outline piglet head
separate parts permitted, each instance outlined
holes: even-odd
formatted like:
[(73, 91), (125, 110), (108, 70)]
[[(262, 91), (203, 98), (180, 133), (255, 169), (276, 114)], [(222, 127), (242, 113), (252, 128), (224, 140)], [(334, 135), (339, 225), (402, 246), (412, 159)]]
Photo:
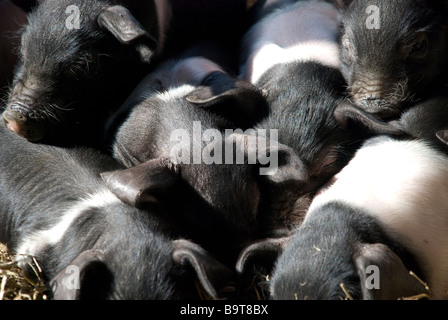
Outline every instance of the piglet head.
[(393, 2), (382, 0), (375, 1), (351, 1), (348, 5), (344, 1), (340, 1), (345, 8), (343, 11), (341, 45), (341, 69), (348, 84), (349, 89), (355, 103), (367, 111), (383, 118), (395, 117), (404, 109), (409, 102), (422, 98), (445, 82), (441, 79), (441, 69), (446, 67), (446, 57), (448, 45), (446, 34), (446, 19), (443, 12), (447, 12), (445, 1), (420, 1), (408, 0), (404, 2)]
[[(103, 250), (89, 249), (82, 252), (65, 268), (52, 279), (50, 284), (53, 300), (86, 300), (121, 299), (134, 300), (194, 298), (202, 297), (204, 294), (213, 299), (218, 299), (220, 292), (228, 283), (233, 275), (231, 271), (198, 245), (188, 240), (179, 239), (166, 242), (162, 245), (143, 241), (144, 245), (138, 255), (134, 251), (127, 248), (129, 252), (119, 252), (112, 255)], [(134, 260), (136, 264), (126, 264), (130, 260)], [(151, 253), (155, 258), (151, 260)], [(197, 288), (202, 288), (199, 293)], [(137, 255), (139, 261), (135, 261)], [(118, 261), (118, 259), (130, 259)]]
[[(310, 256), (314, 254), (316, 256), (309, 259), (314, 261), (309, 263), (302, 260), (295, 260), (293, 256), (288, 257), (284, 256), (277, 262), (270, 286), (272, 298), (276, 300), (392, 300), (414, 297), (428, 297), (427, 292), (418, 278), (413, 276), (405, 266), (400, 258), (386, 245), (377, 243), (378, 244), (364, 244), (355, 252), (353, 258), (354, 264), (351, 271), (346, 270), (337, 272), (332, 266), (334, 260), (322, 261), (327, 258), (325, 253), (320, 252), (320, 247), (308, 248)], [(321, 265), (313, 264), (320, 260)], [(290, 252), (285, 249), (284, 254)]]
[(16, 69), (14, 81), (3, 117), (3, 121), (7, 128), (31, 141), (37, 141), (47, 136), (52, 129), (94, 118), (100, 112), (89, 110), (89, 106), (101, 108), (105, 98), (113, 96), (115, 85), (120, 84), (132, 65), (149, 63), (158, 43), (147, 32), (126, 8), (119, 6), (103, 6), (102, 2), (83, 3), (79, 1), (42, 1), (38, 7), (29, 14), (29, 22), (22, 35), (19, 51), (19, 63)]

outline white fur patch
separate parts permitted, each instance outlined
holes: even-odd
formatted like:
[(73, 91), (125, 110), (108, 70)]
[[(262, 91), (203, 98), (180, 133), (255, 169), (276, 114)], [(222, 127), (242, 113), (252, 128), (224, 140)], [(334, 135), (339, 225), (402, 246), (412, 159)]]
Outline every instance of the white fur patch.
[(90, 208), (98, 208), (110, 205), (121, 201), (115, 195), (107, 190), (103, 190), (88, 197), (88, 198), (79, 200), (63, 213), (59, 221), (54, 225), (48, 229), (29, 234), (21, 243), (16, 251), (16, 254), (36, 256), (44, 249), (48, 246), (56, 245), (63, 237), (66, 232), (74, 221)]
[(163, 101), (168, 102), (174, 99), (182, 98), (192, 92), (195, 88), (195, 87), (191, 85), (186, 84), (184, 85), (180, 85), (182, 86), (172, 88), (167, 91), (158, 94), (157, 97)]
[(148, 98), (160, 93), (155, 88), (160, 87), (169, 92), (165, 92), (161, 94), (162, 99), (169, 99), (171, 97), (180, 97), (189, 93), (195, 89), (208, 74), (217, 71), (224, 72), (220, 66), (213, 62), (203, 57), (194, 57), (190, 58), (177, 60), (169, 60), (160, 65), (155, 71), (147, 75), (140, 83), (133, 92), (128, 100), (132, 101), (136, 97), (142, 96)]
[(290, 6), (290, 10), (283, 8), (257, 23), (250, 31), (245, 40), (249, 45), (249, 57), (241, 71), (241, 77), (255, 84), (268, 69), (277, 64), (296, 61), (315, 61), (319, 63), (337, 68), (339, 67), (339, 52), (337, 40), (339, 17), (337, 9), (331, 4), (324, 2), (309, 2), (299, 2)]
[(424, 271), (429, 277), (429, 285), (434, 293), (433, 297), (437, 299), (448, 299), (448, 161), (447, 157), (436, 151), (421, 141), (385, 141), (381, 143), (361, 148), (350, 163), (336, 176), (333, 184), (323, 191), (314, 199), (309, 211), (310, 215), (315, 214), (319, 206), (332, 201), (340, 201), (354, 207), (363, 208), (373, 216), (377, 217), (388, 228), (390, 235), (398, 242), (410, 249), (420, 262)]

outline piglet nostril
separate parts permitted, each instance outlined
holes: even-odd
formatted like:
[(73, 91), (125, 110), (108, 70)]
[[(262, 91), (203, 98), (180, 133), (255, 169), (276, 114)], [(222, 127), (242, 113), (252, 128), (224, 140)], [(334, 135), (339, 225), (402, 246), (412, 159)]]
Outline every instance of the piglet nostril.
[(5, 121), (9, 123), (9, 122), (13, 122), (22, 120), (23, 116), (21, 115), (17, 112), (9, 110), (5, 110), (2, 116)]
[(17, 111), (11, 110), (5, 110), (2, 115), (2, 119), (4, 124), (6, 128), (14, 133), (27, 139), (31, 141), (37, 141), (43, 138), (43, 131), (41, 127), (36, 123), (32, 120), (29, 119), (24, 115)]
[(26, 120), (26, 119), (23, 115), (18, 112), (10, 110), (5, 110), (2, 116), (3, 121), (6, 127), (11, 131), (17, 134), (22, 135), (21, 132), (23, 132), (23, 128), (25, 124)]

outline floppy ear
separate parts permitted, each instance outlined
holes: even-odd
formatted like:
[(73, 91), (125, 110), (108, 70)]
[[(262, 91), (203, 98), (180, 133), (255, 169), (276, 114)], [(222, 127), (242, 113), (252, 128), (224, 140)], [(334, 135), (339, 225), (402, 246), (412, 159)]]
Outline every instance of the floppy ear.
[(395, 300), (401, 298), (410, 297), (428, 293), (423, 285), (414, 277), (410, 273), (406, 268), (399, 257), (393, 251), (383, 244), (365, 244), (358, 252), (355, 262), (360, 278), (363, 297), (364, 300)]
[(211, 73), (203, 79), (200, 85), (192, 92), (185, 97), (187, 101), (201, 108), (206, 108), (210, 110), (226, 116), (236, 121), (241, 125), (245, 126), (249, 126), (267, 114), (267, 103), (262, 91), (247, 81), (241, 80), (219, 71), (216, 71)]
[(308, 181), (309, 176), (305, 165), (294, 151), (293, 149), (285, 145), (278, 143), (276, 137), (269, 138), (259, 134), (255, 135), (247, 134), (234, 133), (226, 137), (226, 144), (233, 143), (237, 154), (242, 154), (248, 160), (250, 164), (256, 164), (259, 168), (259, 174), (266, 177), (272, 183), (279, 186), (284, 183), (293, 181), (300, 182)]
[(334, 117), (341, 127), (345, 128), (349, 128), (354, 125), (366, 130), (373, 134), (400, 136), (405, 134), (401, 128), (395, 122), (391, 123), (384, 122), (377, 118), (375, 116), (348, 102), (343, 102), (336, 107), (334, 113)]
[[(270, 183), (277, 186), (281, 186), (285, 183), (293, 181), (300, 183), (306, 183), (309, 179), (309, 175), (307, 167), (293, 149), (285, 145), (277, 143), (276, 145), (268, 147), (266, 151), (271, 159), (278, 159), (273, 164), (278, 168), (269, 169), (266, 171), (266, 177)], [(272, 160), (270, 165), (272, 167)]]
[(127, 169), (109, 172), (99, 174), (109, 189), (122, 201), (130, 205), (138, 208), (154, 200), (153, 194), (168, 189), (176, 183), (179, 177), (177, 168), (169, 159), (163, 158), (158, 158)]
[(109, 31), (121, 44), (135, 46), (135, 48), (140, 57), (142, 62), (149, 64), (158, 46), (157, 42), (141, 25), (125, 7), (118, 5), (110, 6), (104, 9), (99, 15), (97, 20), (100, 27)]
[(173, 242), (174, 246), (173, 257), (174, 262), (179, 266), (183, 268), (192, 268), (195, 272), (201, 285), (210, 297), (217, 300), (219, 297), (219, 291), (226, 286), (231, 279), (233, 275), (232, 271), (221, 263), (212, 257), (202, 248), (198, 245), (187, 240), (174, 240)]
[(103, 253), (98, 250), (87, 250), (82, 253), (76, 258), (64, 269), (51, 280), (50, 284), (53, 294), (53, 299), (58, 300), (102, 299), (106, 298), (112, 284), (113, 278), (109, 270), (103, 261)]
[(240, 290), (242, 286), (244, 289), (247, 283), (253, 279), (252, 274), (253, 266), (257, 265), (266, 268), (269, 273), (271, 271), (278, 257), (283, 251), (287, 244), (291, 236), (286, 236), (279, 238), (270, 238), (261, 240), (248, 246), (241, 251), (236, 264), (236, 270), (238, 277)]
[(437, 132), (436, 135), (437, 138), (443, 143), (448, 146), (448, 129), (444, 130), (442, 130)]

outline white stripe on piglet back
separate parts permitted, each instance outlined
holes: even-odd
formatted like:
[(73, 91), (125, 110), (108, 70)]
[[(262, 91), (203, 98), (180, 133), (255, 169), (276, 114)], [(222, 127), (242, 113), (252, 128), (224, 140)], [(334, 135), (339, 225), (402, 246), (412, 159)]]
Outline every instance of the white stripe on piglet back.
[(102, 190), (76, 202), (67, 209), (61, 215), (59, 221), (48, 229), (35, 232), (28, 235), (18, 246), (16, 253), (25, 255), (38, 256), (40, 252), (46, 248), (46, 247), (56, 245), (62, 238), (73, 222), (89, 209), (105, 207), (109, 205), (114, 204), (120, 201), (113, 193), (107, 190)]
[(448, 299), (448, 158), (421, 141), (397, 141), (389, 140), (360, 149), (352, 160), (335, 178), (335, 183), (315, 198), (310, 208), (309, 214), (315, 214), (319, 205), (337, 200), (365, 210), (377, 218), (386, 226), (390, 236), (410, 250), (418, 259), (424, 272), (428, 275), (429, 282), (434, 298)]
[(249, 47), (249, 56), (241, 71), (241, 77), (252, 83), (256, 83), (264, 73), (276, 64), (298, 61), (302, 62), (313, 61), (339, 69), (339, 49), (337, 39), (339, 20), (338, 10), (332, 5), (326, 2), (310, 1), (303, 1), (290, 6), (288, 12), (284, 8), (278, 9), (277, 13), (272, 14), (262, 20), (253, 27), (245, 38), (245, 41)]

